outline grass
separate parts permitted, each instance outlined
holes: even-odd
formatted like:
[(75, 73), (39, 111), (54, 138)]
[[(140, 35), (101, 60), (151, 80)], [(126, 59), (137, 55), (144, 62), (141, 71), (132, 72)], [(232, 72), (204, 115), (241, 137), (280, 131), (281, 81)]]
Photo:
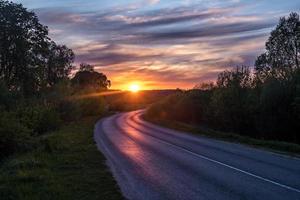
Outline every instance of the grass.
[(77, 123), (71, 123), (61, 128), (61, 130), (44, 135), (40, 140), (39, 148), (33, 151), (21, 154), (18, 154), (3, 161), (0, 166), (0, 200), (14, 199), (31, 200), (45, 200), (92, 199), (111, 200), (123, 198), (110, 172), (107, 168), (104, 157), (97, 149), (93, 139), (93, 133), (94, 125), (97, 119), (94, 116), (83, 120)]
[(143, 118), (147, 121), (151, 122), (155, 124), (167, 127), (171, 129), (187, 132), (194, 134), (208, 137), (227, 141), (232, 142), (244, 144), (260, 148), (269, 150), (274, 152), (286, 154), (293, 156), (300, 157), (300, 145), (292, 143), (277, 141), (258, 139), (248, 137), (232, 133), (227, 133), (205, 128), (195, 126), (185, 123), (174, 121), (158, 119), (154, 119), (144, 115)]

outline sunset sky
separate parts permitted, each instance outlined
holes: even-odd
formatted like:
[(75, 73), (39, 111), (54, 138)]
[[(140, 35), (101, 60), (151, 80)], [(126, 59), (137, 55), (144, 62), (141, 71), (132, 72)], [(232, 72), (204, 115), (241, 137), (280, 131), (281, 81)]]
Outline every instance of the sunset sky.
[(83, 62), (95, 65), (97, 70), (106, 74), (112, 82), (112, 89), (125, 89), (131, 83), (139, 84), (144, 89), (189, 88), (202, 81), (214, 80), (219, 72), (237, 65), (253, 65), (256, 56), (263, 51), (265, 42), (271, 29), (278, 23), (279, 17), (286, 16), (293, 11), (299, 11), (300, 1), (294, 0), (230, 0), (226, 1), (218, 0), (88, 0), (14, 0), (37, 13), (42, 23), (49, 27), (51, 38), (60, 44), (64, 44), (73, 49), (76, 55), (76, 64)]

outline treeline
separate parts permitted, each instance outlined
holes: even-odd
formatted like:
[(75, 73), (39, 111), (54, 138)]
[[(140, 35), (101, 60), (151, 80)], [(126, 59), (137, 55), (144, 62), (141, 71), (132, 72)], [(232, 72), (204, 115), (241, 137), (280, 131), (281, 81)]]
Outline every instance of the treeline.
[(168, 97), (150, 107), (147, 112), (148, 117), (158, 119), (174, 120), (207, 127), (227, 132), (233, 132), (252, 137), (265, 139), (282, 140), (300, 144), (300, 68), (299, 64), (300, 58), (300, 28), (299, 15), (292, 12), (288, 18), (281, 18), (278, 25), (272, 32), (266, 44), (266, 51), (257, 58), (254, 69), (245, 66), (237, 67), (233, 70), (220, 73), (215, 83), (205, 83), (197, 85), (194, 89), (187, 91), (182, 91)]
[[(50, 131), (56, 130), (64, 123), (80, 119), (83, 117), (93, 115), (101, 115), (106, 112), (107, 106), (102, 97), (83, 95), (92, 92), (99, 92), (108, 88), (111, 83), (104, 74), (96, 72), (92, 66), (88, 64), (81, 64), (79, 70), (71, 80), (70, 74), (76, 67), (73, 65), (74, 55), (73, 51), (64, 45), (58, 45), (48, 37), (48, 28), (40, 23), (35, 13), (29, 11), (20, 4), (0, 0), (0, 159), (16, 152), (39, 148), (47, 146), (40, 136)], [(79, 98), (82, 96), (86, 98)]]

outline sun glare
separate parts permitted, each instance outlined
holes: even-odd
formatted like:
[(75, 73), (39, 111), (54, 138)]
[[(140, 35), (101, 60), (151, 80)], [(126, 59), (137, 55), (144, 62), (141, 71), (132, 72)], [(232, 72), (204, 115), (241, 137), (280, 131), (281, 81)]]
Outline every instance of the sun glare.
[(129, 86), (129, 90), (132, 92), (138, 92), (140, 90), (140, 86), (136, 84), (133, 84)]

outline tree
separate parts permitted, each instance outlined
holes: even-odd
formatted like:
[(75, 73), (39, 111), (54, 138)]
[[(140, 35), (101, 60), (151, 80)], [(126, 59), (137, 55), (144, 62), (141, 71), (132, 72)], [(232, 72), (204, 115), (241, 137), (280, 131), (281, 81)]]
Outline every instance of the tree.
[(213, 82), (203, 82), (205, 83), (200, 83), (195, 85), (193, 89), (198, 90), (207, 91), (212, 90), (215, 86)]
[(64, 46), (57, 46), (48, 36), (48, 28), (40, 23), (34, 12), (30, 12), (20, 4), (18, 4), (11, 2), (0, 0), (0, 78), (7, 86), (11, 90), (15, 90), (22, 91), (24, 95), (28, 96), (34, 94), (42, 87), (51, 85), (59, 79), (67, 76), (70, 71), (71, 66), (74, 56), (71, 50)]
[(216, 85), (210, 84), (199, 84), (195, 86), (194, 90), (187, 91), (170, 96), (150, 106), (146, 113), (146, 116), (156, 120), (163, 119), (189, 123), (225, 131), (233, 132), (248, 136), (281, 141), (287, 141), (300, 144), (300, 136), (298, 133), (300, 129), (300, 79), (299, 56), (299, 15), (295, 13), (291, 13), (289, 18), (281, 18), (277, 27), (272, 33), (266, 44), (266, 52), (259, 56), (256, 62), (254, 75), (249, 67), (238, 67), (230, 71), (225, 71), (219, 74)]
[(217, 86), (220, 88), (228, 88), (232, 87), (239, 88), (246, 88), (251, 87), (252, 81), (251, 71), (249, 67), (245, 66), (240, 66), (242, 67), (237, 66), (234, 70), (229, 71), (225, 71), (219, 74), (218, 77), (217, 82)]
[(299, 114), (297, 111), (299, 108), (300, 65), (300, 26), (299, 15), (296, 13), (291, 13), (288, 18), (281, 18), (278, 25), (272, 32), (266, 44), (266, 52), (259, 56), (255, 62), (256, 78), (256, 86), (259, 91), (259, 110), (257, 118), (257, 124), (259, 132), (265, 137), (270, 137), (271, 134), (274, 139), (285, 139), (289, 138), (290, 140), (299, 141), (299, 138), (294, 131), (295, 130), (299, 129)]
[(262, 81), (266, 80), (269, 77), (284, 79), (288, 79), (290, 75), (295, 69), (299, 69), (300, 55), (300, 26), (299, 15), (296, 13), (291, 13), (288, 18), (282, 17), (277, 25), (276, 29), (271, 32), (271, 35), (266, 43), (266, 52), (260, 55), (257, 59), (255, 63), (256, 74), (258, 79)]
[(81, 62), (79, 71), (86, 71), (93, 72), (94, 70), (94, 66), (91, 65), (86, 63), (82, 63)]
[(45, 73), (46, 79), (46, 84), (51, 85), (51, 86), (57, 83), (65, 78), (69, 75), (71, 71), (74, 67), (72, 64), (74, 59), (74, 54), (72, 50), (68, 48), (64, 45), (56, 45), (56, 43), (52, 41), (49, 46), (48, 50), (46, 68)]
[(234, 131), (239, 133), (244, 131), (245, 132), (252, 131), (254, 127), (251, 127), (253, 119), (253, 112), (255, 112), (255, 106), (254, 108), (256, 98), (252, 93), (252, 77), (251, 72), (249, 67), (242, 66), (237, 68), (230, 71), (225, 71), (219, 74), (217, 81), (217, 87), (213, 93), (211, 101), (212, 111), (214, 115), (215, 121), (215, 125), (225, 130)]
[(95, 71), (93, 66), (88, 64), (81, 64), (80, 66), (80, 70), (77, 72), (72, 80), (73, 87), (74, 86), (76, 86), (82, 89), (86, 89), (99, 90), (108, 89), (111, 85), (111, 83), (103, 73), (100, 73)]

